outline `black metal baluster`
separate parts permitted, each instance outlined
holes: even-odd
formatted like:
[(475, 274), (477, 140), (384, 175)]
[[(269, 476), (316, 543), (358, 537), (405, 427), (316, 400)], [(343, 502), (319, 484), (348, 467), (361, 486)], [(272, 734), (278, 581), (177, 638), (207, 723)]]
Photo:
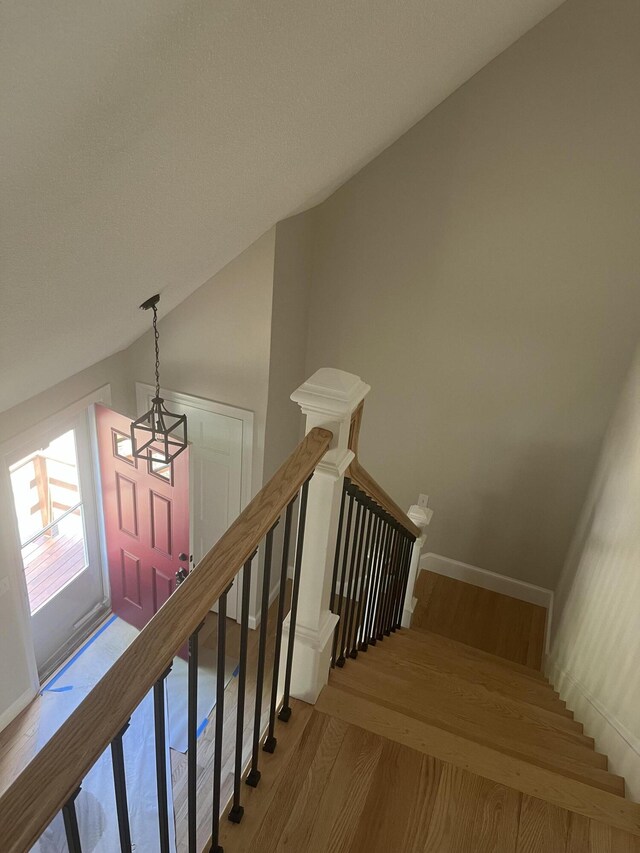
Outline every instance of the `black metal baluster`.
[(383, 530), (383, 522), (379, 507), (375, 503), (374, 510), (376, 517), (376, 524), (373, 541), (371, 567), (372, 579), (370, 598), (368, 606), (368, 612), (366, 634), (366, 644), (376, 646), (375, 625), (375, 615), (378, 597), (380, 564), (380, 552)]
[(364, 548), (363, 557), (362, 579), (360, 591), (359, 605), (354, 638), (354, 646), (362, 651), (367, 651), (365, 628), (364, 623), (371, 579), (370, 570), (370, 552), (372, 531), (375, 518), (373, 510), (372, 502), (367, 496), (366, 500), (367, 518), (367, 529)]
[(246, 676), (248, 637), (248, 628), (252, 561), (255, 553), (245, 562), (243, 571), (240, 638), (240, 651), (237, 704), (235, 754), (233, 803), (227, 818), (232, 822), (238, 823), (242, 820), (244, 809), (240, 802), (244, 724), (244, 713), (246, 686)]
[(378, 547), (376, 575), (376, 591), (373, 609), (371, 635), (370, 644), (375, 646), (378, 640), (378, 621), (383, 591), (384, 554), (387, 532), (387, 525), (384, 511), (380, 508), (380, 529)]
[(128, 721), (111, 743), (112, 763), (120, 845), (122, 853), (131, 853), (131, 841), (127, 797), (123, 745), (122, 738), (129, 725)]
[(212, 844), (210, 853), (223, 853), (223, 849), (219, 844), (221, 792), (222, 750), (224, 715), (225, 666), (226, 648), (226, 632), (227, 598), (230, 586), (220, 598), (218, 604), (217, 668), (216, 689), (215, 749), (214, 759), (212, 808)]
[(155, 736), (156, 770), (160, 847), (161, 853), (169, 853), (169, 818), (167, 788), (167, 764), (166, 741), (165, 706), (165, 680), (171, 669), (171, 664), (154, 685), (154, 726)]
[(337, 534), (331, 590), (330, 601), (330, 608), (331, 612), (336, 613), (335, 599), (339, 565), (340, 559), (340, 549), (342, 538), (342, 533), (344, 521), (344, 511), (348, 487), (350, 483), (349, 478), (345, 478), (343, 482), (343, 487), (342, 491)]
[(79, 788), (72, 794), (63, 807), (62, 810), (66, 839), (69, 853), (82, 853), (77, 816), (75, 806), (75, 801), (80, 792), (81, 788)]
[(397, 576), (393, 602), (390, 617), (390, 631), (395, 632), (398, 627), (398, 610), (402, 596), (404, 573), (404, 558), (406, 537), (403, 528), (399, 527), (399, 533), (397, 559)]
[(405, 534), (403, 538), (402, 565), (401, 588), (397, 608), (395, 619), (395, 628), (399, 630), (402, 626), (402, 618), (404, 607), (404, 603), (407, 590), (408, 575), (413, 543), (413, 538)]
[(302, 485), (299, 514), (292, 597), (289, 625), (289, 632), (285, 675), (283, 705), (277, 718), (284, 722), (288, 722), (292, 712), (289, 704), (292, 668), (295, 639), (295, 632), (299, 594), (301, 568), (303, 552), (309, 482), (310, 478)]
[(402, 591), (404, 567), (403, 557), (405, 536), (403, 527), (399, 524), (398, 529), (398, 536), (396, 558), (396, 576), (394, 592), (394, 597), (392, 603), (392, 608), (389, 617), (389, 628), (390, 632), (395, 632), (397, 627), (397, 614), (398, 604)]
[(392, 630), (398, 630), (401, 626), (401, 622), (407, 583), (407, 571), (406, 573), (407, 564), (406, 560), (410, 541), (410, 537), (403, 528), (401, 534), (400, 567), (400, 571), (399, 588)]
[[(364, 574), (363, 567), (363, 551), (368, 514), (367, 499), (363, 492), (359, 496), (362, 508), (361, 526), (360, 527), (353, 593), (353, 600), (350, 611), (349, 622), (347, 633), (347, 649), (349, 656), (353, 659), (357, 658), (358, 653), (357, 648), (358, 616), (362, 594), (362, 578)], [(360, 596), (358, 596), (358, 587), (360, 587)]]
[(384, 640), (383, 622), (388, 584), (389, 564), (389, 550), (390, 546), (392, 529), (390, 523), (390, 517), (385, 511), (385, 534), (382, 555), (382, 566), (380, 588), (378, 600), (378, 609), (376, 621), (376, 639), (382, 641)]
[(395, 602), (398, 580), (398, 573), (399, 567), (398, 558), (398, 554), (400, 534), (400, 526), (395, 520), (392, 522), (393, 526), (392, 540), (390, 550), (390, 558), (389, 562), (390, 568), (389, 585), (384, 623), (384, 632), (387, 637), (391, 632), (392, 615)]
[(276, 522), (266, 535), (261, 614), (259, 642), (258, 663), (256, 681), (256, 690), (252, 758), (251, 768), (245, 782), (254, 788), (258, 785), (261, 775), (258, 768), (259, 758), (260, 725), (261, 721), (264, 681), (265, 658), (266, 654), (271, 568), (273, 544), (273, 534), (278, 522)]
[(201, 623), (189, 638), (188, 643), (188, 704), (187, 723), (188, 745), (187, 755), (188, 771), (188, 847), (189, 853), (197, 853), (196, 833), (197, 829), (197, 761), (197, 729), (198, 725), (197, 710), (198, 680), (198, 635), (203, 623)]
[(280, 580), (279, 601), (278, 605), (274, 654), (272, 686), (270, 706), (269, 727), (267, 736), (264, 743), (263, 750), (269, 753), (274, 753), (277, 743), (275, 735), (275, 722), (277, 699), (283, 623), (290, 544), (293, 508), (296, 497), (293, 498), (286, 507)]
[[(349, 563), (349, 572), (344, 608), (344, 613), (339, 650), (340, 653), (336, 661), (337, 667), (343, 667), (345, 663), (345, 654), (349, 654), (349, 649), (347, 643), (349, 625), (352, 608), (353, 582), (361, 522), (362, 506), (357, 497), (357, 490), (355, 490), (355, 498), (357, 505), (353, 534), (351, 552)], [(345, 595), (344, 584), (344, 577), (343, 580), (343, 596)]]
[[(333, 642), (331, 661), (332, 668), (336, 666), (338, 647), (338, 642), (343, 620), (344, 618), (342, 614), (345, 591), (346, 569), (347, 565), (352, 533), (352, 519), (354, 499), (354, 495), (352, 491), (345, 481), (344, 494), (348, 493), (349, 499), (346, 524), (344, 529), (345, 533), (342, 557), (342, 567), (338, 594), (337, 613), (339, 620), (335, 628)], [(336, 559), (338, 556), (338, 552), (336, 552)], [(342, 656), (342, 649), (340, 653)]]

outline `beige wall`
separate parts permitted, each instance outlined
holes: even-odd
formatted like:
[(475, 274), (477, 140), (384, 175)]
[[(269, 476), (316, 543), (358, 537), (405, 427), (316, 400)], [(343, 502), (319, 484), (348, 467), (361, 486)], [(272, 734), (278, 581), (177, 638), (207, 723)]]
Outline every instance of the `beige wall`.
[(548, 670), (555, 686), (596, 741), (599, 751), (608, 754), (612, 771), (626, 777), (628, 795), (640, 801), (640, 680), (637, 674), (640, 649), (640, 350), (618, 405), (582, 516), (582, 520), (561, 578), (555, 604), (555, 630)]
[(366, 404), (361, 443), (362, 462), (401, 504), (408, 507), (421, 491), (429, 493), (435, 513), (429, 534), (429, 550), (537, 584), (554, 587), (588, 486), (603, 434), (640, 330), (639, 242), (640, 153), (640, 5), (634, 0), (570, 0), (479, 73), (326, 201), (318, 210), (318, 232), (311, 298), (307, 374), (324, 365), (359, 373), (373, 387)]
[[(273, 228), (161, 320), (159, 324), (161, 351), (161, 380), (163, 387), (250, 410), (255, 413), (252, 481), (254, 494), (262, 484), (265, 427), (267, 413), (275, 236), (277, 229)], [(153, 383), (153, 337), (148, 332), (127, 350), (129, 379), (135, 381)]]
[[(111, 384), (113, 407), (126, 412), (133, 406), (133, 400), (128, 391), (125, 372), (125, 358), (123, 353), (119, 353), (68, 379), (48, 390), (13, 408), (0, 413), (0, 445), (7, 440), (38, 424), (104, 385)], [(31, 691), (27, 639), (30, 635), (28, 624), (28, 612), (22, 607), (18, 568), (12, 564), (0, 554), (0, 579), (8, 577), (10, 582), (9, 593), (0, 596), (0, 711), (0, 721), (5, 713)], [(2, 506), (2, 514), (6, 519), (6, 514), (13, 511), (12, 507)], [(0, 534), (0, 544), (3, 538)]]
[(271, 476), (292, 452), (301, 438), (302, 420), (299, 406), (290, 400), (290, 395), (306, 378), (305, 364), (308, 332), (308, 308), (313, 256), (314, 210), (280, 222), (277, 226), (276, 235), (269, 373), (268, 406), (265, 444), (265, 479)]

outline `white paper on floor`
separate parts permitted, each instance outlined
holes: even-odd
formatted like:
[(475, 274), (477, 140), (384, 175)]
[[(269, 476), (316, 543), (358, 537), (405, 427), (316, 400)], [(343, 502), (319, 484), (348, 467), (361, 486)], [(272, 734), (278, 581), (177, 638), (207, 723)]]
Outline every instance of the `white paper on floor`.
[[(85, 645), (45, 688), (40, 698), (42, 706), (38, 736), (39, 745), (44, 744), (68, 717), (104, 673), (137, 635), (138, 631), (119, 619), (110, 619)], [(132, 844), (132, 850), (141, 852), (159, 850), (159, 836), (156, 779), (153, 696), (151, 691), (134, 712), (123, 740)], [(111, 752), (109, 747), (100, 757), (82, 782), (81, 790), (75, 802), (83, 853), (111, 853), (120, 849), (115, 801)], [(59, 813), (33, 849), (39, 853), (66, 853), (67, 848), (62, 817)], [(167, 794), (170, 807), (173, 801), (169, 752), (167, 748)], [(175, 851), (175, 827), (170, 820), (170, 850)]]
[[(168, 696), (169, 722), (169, 744), (172, 749), (185, 753), (188, 746), (187, 721), (188, 693), (188, 664), (180, 658), (175, 658), (171, 671), (166, 681)], [(217, 663), (215, 649), (200, 647), (198, 658), (198, 697), (197, 706), (198, 736), (204, 731), (216, 702)], [(227, 657), (225, 663), (225, 689), (229, 682), (237, 673), (237, 660)]]

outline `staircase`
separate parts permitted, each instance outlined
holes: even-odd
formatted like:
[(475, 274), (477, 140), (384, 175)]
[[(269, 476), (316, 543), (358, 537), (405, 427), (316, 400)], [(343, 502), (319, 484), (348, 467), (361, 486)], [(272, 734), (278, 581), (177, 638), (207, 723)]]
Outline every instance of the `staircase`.
[(295, 702), (286, 751), (264, 767), (263, 799), (246, 800), (254, 819), (243, 826), (224, 825), (221, 836), (226, 850), (320, 852), (424, 851), (430, 853), (640, 853), (640, 807), (624, 799), (624, 779), (607, 770), (607, 761), (540, 671), (426, 629), (399, 629), (332, 671), (315, 707)]
[(491, 760), (497, 764), (506, 756), (623, 797), (625, 780), (607, 771), (607, 757), (595, 751), (594, 740), (584, 734), (582, 725), (576, 721), (545, 678), (536, 671), (427, 631), (409, 630), (399, 632), (389, 641), (378, 645), (371, 654), (363, 655), (348, 669), (331, 671), (330, 692), (338, 708), (357, 701), (360, 712), (384, 717), (384, 710), (389, 712), (389, 727), (414, 732), (413, 737), (426, 736), (429, 729), (436, 728), (460, 738), (460, 746), (478, 744), (491, 751)]

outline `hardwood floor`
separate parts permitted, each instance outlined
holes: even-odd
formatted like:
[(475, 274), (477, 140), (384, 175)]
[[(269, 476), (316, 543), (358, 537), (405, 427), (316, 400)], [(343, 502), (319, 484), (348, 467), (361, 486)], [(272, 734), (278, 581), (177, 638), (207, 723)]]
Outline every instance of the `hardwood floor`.
[(281, 760), (272, 775), (267, 761), (264, 772), (270, 790), (250, 791), (245, 818), (239, 826), (223, 821), (221, 842), (228, 853), (245, 853), (252, 850), (262, 853), (348, 853), (510, 853), (640, 853), (640, 838), (533, 797), (351, 724), (297, 703), (292, 720), (309, 716), (293, 747), (289, 739), (286, 756), (269, 756), (270, 761)]
[(417, 579), (415, 595), (418, 599), (412, 622), (412, 628), (424, 629), (526, 666), (541, 670), (544, 650), (546, 615), (545, 608), (426, 571), (421, 571)]

